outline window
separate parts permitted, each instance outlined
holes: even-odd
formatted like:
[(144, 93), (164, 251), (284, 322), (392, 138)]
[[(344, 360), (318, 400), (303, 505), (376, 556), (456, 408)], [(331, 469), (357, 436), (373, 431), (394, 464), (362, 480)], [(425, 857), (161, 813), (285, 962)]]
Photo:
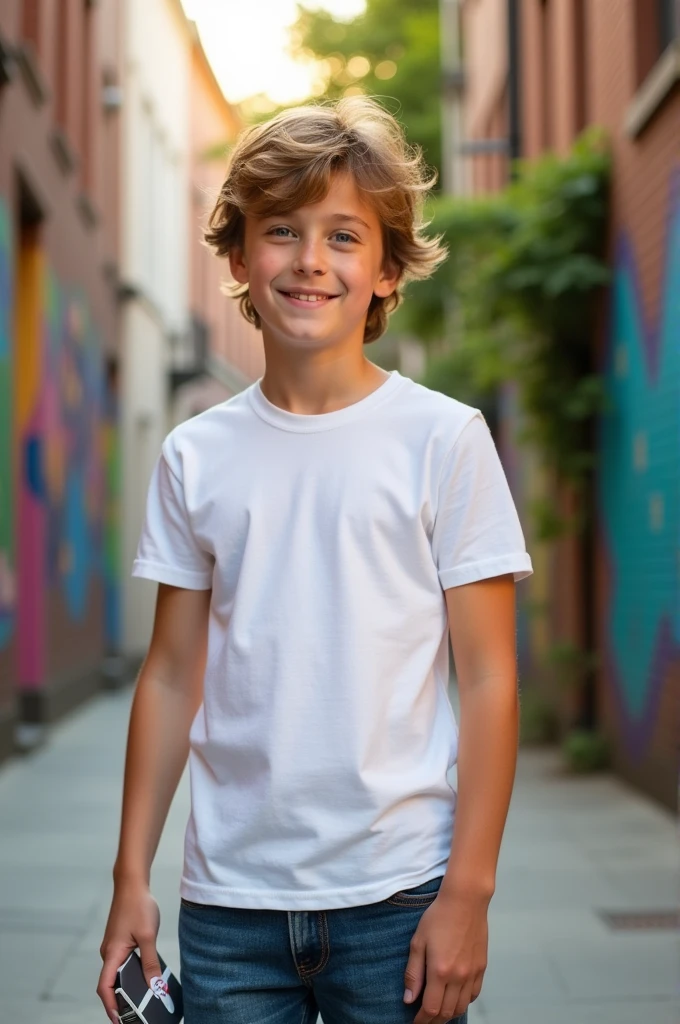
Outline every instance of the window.
[(22, 35), (25, 40), (32, 42), (37, 52), (39, 48), (39, 18), (40, 14), (39, 5), (39, 0), (24, 0), (22, 7)]
[[(16, 5), (19, 16), (19, 45), (12, 49), (12, 56), (15, 60), (31, 99), (37, 106), (41, 106), (49, 96), (48, 86), (44, 76), (46, 68), (50, 63), (49, 55), (44, 52), (49, 41), (46, 31), (44, 6), (41, 0), (24, 0)], [(6, 84), (8, 51), (3, 57), (4, 71), (0, 67), (0, 86)]]
[(625, 117), (624, 126), (629, 137), (636, 138), (654, 118), (680, 81), (680, 0), (635, 0), (635, 91)]
[(656, 0), (657, 5), (658, 39), (659, 49), (661, 53), (671, 44), (678, 34), (679, 29), (678, 22), (678, 7), (677, 0)]
[(677, 0), (636, 0), (636, 41), (637, 49), (636, 60), (637, 80), (639, 84), (644, 80), (664, 52), (678, 36), (679, 22)]

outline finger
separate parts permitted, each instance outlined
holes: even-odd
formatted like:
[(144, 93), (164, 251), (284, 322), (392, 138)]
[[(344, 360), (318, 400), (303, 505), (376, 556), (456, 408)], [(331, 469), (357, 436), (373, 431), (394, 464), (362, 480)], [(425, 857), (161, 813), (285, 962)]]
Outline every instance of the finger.
[(107, 1013), (113, 1021), (118, 1022), (117, 1003), (114, 991), (115, 980), (119, 968), (125, 961), (134, 946), (128, 948), (120, 947), (108, 950), (103, 955), (104, 963), (101, 971), (97, 988), (97, 994), (102, 1002)]
[(151, 982), (153, 978), (160, 977), (162, 973), (156, 948), (156, 935), (138, 939), (139, 948), (142, 967), (147, 986), (151, 989)]
[(466, 1012), (472, 1000), (472, 994), (474, 982), (472, 978), (468, 983), (461, 988), (457, 1000), (453, 1005), (453, 1009), (447, 1018), (459, 1016)]
[(414, 1024), (428, 1024), (440, 1014), (443, 999), (446, 986), (442, 981), (428, 976), (426, 983), (422, 1001), (421, 1008), (415, 1018)]
[(415, 935), (411, 943), (409, 957), (404, 976), (405, 991), (403, 1000), (408, 1004), (414, 1002), (420, 993), (424, 982), (425, 974), (425, 947)]
[(459, 1008), (463, 999), (463, 990), (459, 984), (455, 983), (449, 983), (446, 988), (442, 999), (442, 1003), (440, 1013), (440, 1018), (442, 1022), (447, 1022), (463, 1013), (465, 1011)]
[(478, 998), (481, 992), (485, 970), (486, 969), (482, 969), (476, 976), (473, 983), (472, 989), (471, 1000), (469, 1001), (474, 1002)]

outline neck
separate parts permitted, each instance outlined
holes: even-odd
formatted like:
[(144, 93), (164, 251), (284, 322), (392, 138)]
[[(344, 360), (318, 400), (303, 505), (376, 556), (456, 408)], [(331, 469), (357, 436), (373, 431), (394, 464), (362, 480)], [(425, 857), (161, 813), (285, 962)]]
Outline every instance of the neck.
[(298, 358), (292, 357), (288, 351), (285, 356), (269, 350), (265, 342), (266, 368), (260, 384), (262, 392), (271, 403), (288, 412), (305, 415), (317, 415), (335, 411), (360, 400), (378, 388), (389, 377), (389, 373), (378, 367), (364, 356), (362, 351), (338, 352), (297, 353)]

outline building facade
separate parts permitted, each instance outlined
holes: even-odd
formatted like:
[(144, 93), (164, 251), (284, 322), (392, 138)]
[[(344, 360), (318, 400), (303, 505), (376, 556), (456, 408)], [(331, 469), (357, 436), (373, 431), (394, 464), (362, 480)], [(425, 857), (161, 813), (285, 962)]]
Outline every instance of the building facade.
[(240, 317), (237, 304), (219, 292), (228, 268), (201, 244), (201, 227), (224, 173), (226, 146), (240, 126), (219, 89), (195, 31), (179, 0), (146, 0), (143, 4), (113, 0), (8, 0), (0, 5), (0, 757), (38, 740), (49, 722), (110, 679), (125, 679), (148, 645), (154, 608), (154, 586), (129, 577), (143, 516), (148, 481), (164, 437), (176, 422), (236, 393), (262, 373), (262, 337)]
[(118, 138), (116, 85), (119, 77), (118, 12), (114, 0), (68, 0), (61, 6), (36, 0), (5, 0), (0, 7), (0, 755), (11, 751), (18, 721), (27, 726), (19, 734), (25, 743), (38, 736), (44, 725), (98, 685), (102, 657), (117, 641), (115, 542), (116, 494), (115, 398), (110, 367), (116, 349), (117, 307), (115, 284), (118, 240), (115, 208), (107, 200), (117, 189)]
[(240, 317), (236, 304), (220, 292), (221, 279), (229, 276), (226, 262), (216, 260), (202, 244), (201, 233), (211, 202), (223, 181), (226, 147), (239, 128), (237, 117), (220, 90), (206, 58), (194, 24), (186, 19), (180, 0), (149, 0), (142, 5), (129, 0), (125, 7), (125, 59), (121, 193), (121, 367), (120, 382), (122, 497), (122, 650), (127, 661), (138, 661), (150, 640), (154, 608), (155, 584), (129, 577), (143, 520), (148, 482), (165, 435), (177, 423), (236, 393), (256, 379), (263, 367), (261, 336)]
[[(527, 0), (515, 4), (492, 0), (465, 0), (463, 7), (468, 85), (466, 101), (468, 137), (480, 141), (505, 138), (492, 160), (477, 155), (473, 179), (477, 191), (498, 188), (508, 176), (508, 142), (512, 134), (509, 94), (514, 78), (518, 93), (519, 153), (530, 160), (549, 150), (564, 154), (583, 127), (600, 124), (607, 132), (613, 157), (610, 236), (607, 240), (613, 279), (593, 342), (595, 359), (605, 381), (608, 405), (598, 430), (597, 521), (595, 580), (599, 718), (613, 746), (615, 766), (621, 774), (670, 806), (677, 806), (680, 711), (680, 589), (678, 524), (680, 520), (680, 52), (680, 6), (676, 0)], [(531, 598), (548, 606), (547, 624), (525, 627), (528, 655), (535, 655), (556, 639), (578, 639), (583, 582), (573, 549), (565, 542), (539, 563)], [(531, 475), (516, 452), (511, 460), (520, 492), (531, 488)], [(501, 25), (506, 44), (486, 46), (483, 38), (493, 20)], [(514, 64), (508, 41), (508, 12), (515, 11), (518, 44)], [(515, 415), (510, 400), (506, 408), (506, 430), (510, 433)]]
[(504, 186), (508, 178), (508, 37), (507, 0), (479, 0), (470, 3), (462, 0), (461, 10), (465, 57), (464, 124), (464, 139), (469, 151), (469, 166), (467, 178), (473, 193), (496, 191)]
[(155, 587), (130, 578), (130, 570), (143, 520), (146, 491), (151, 472), (169, 426), (169, 378), (174, 350), (181, 346), (189, 330), (189, 271), (187, 215), (189, 200), (189, 98), (191, 67), (191, 33), (179, 0), (146, 0), (142, 5), (131, 0), (124, 5), (124, 100), (122, 117), (120, 293), (121, 297), (120, 352), (121, 464), (122, 650), (127, 660), (141, 658), (151, 634)]
[(261, 334), (241, 316), (237, 301), (225, 294), (224, 288), (230, 281), (228, 260), (216, 258), (203, 242), (203, 234), (213, 205), (220, 191), (226, 171), (228, 146), (233, 142), (242, 125), (235, 110), (225, 99), (205, 54), (196, 30), (192, 24), (193, 43), (191, 54), (190, 97), (190, 199), (188, 213), (190, 330), (183, 350), (176, 352), (172, 369), (172, 421), (176, 423), (230, 397), (250, 384), (264, 372), (264, 354)]

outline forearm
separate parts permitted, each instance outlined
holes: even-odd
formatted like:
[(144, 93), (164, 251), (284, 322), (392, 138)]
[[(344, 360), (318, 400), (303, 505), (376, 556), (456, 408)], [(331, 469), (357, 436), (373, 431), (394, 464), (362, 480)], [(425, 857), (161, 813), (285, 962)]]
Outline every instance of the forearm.
[(461, 694), (461, 725), (458, 764), (458, 795), (454, 833), (450, 858), (443, 885), (444, 889), (469, 890), (491, 897), (494, 890), (498, 857), (510, 801), (516, 768), (518, 740), (519, 708), (515, 679), (489, 677), (466, 686)]
[(120, 841), (114, 872), (115, 881), (131, 880), (148, 882), (152, 863), (172, 800), (186, 763), (189, 747), (189, 732), (198, 704), (194, 688), (168, 682), (151, 661), (145, 665), (140, 675), (131, 712), (126, 759)]

